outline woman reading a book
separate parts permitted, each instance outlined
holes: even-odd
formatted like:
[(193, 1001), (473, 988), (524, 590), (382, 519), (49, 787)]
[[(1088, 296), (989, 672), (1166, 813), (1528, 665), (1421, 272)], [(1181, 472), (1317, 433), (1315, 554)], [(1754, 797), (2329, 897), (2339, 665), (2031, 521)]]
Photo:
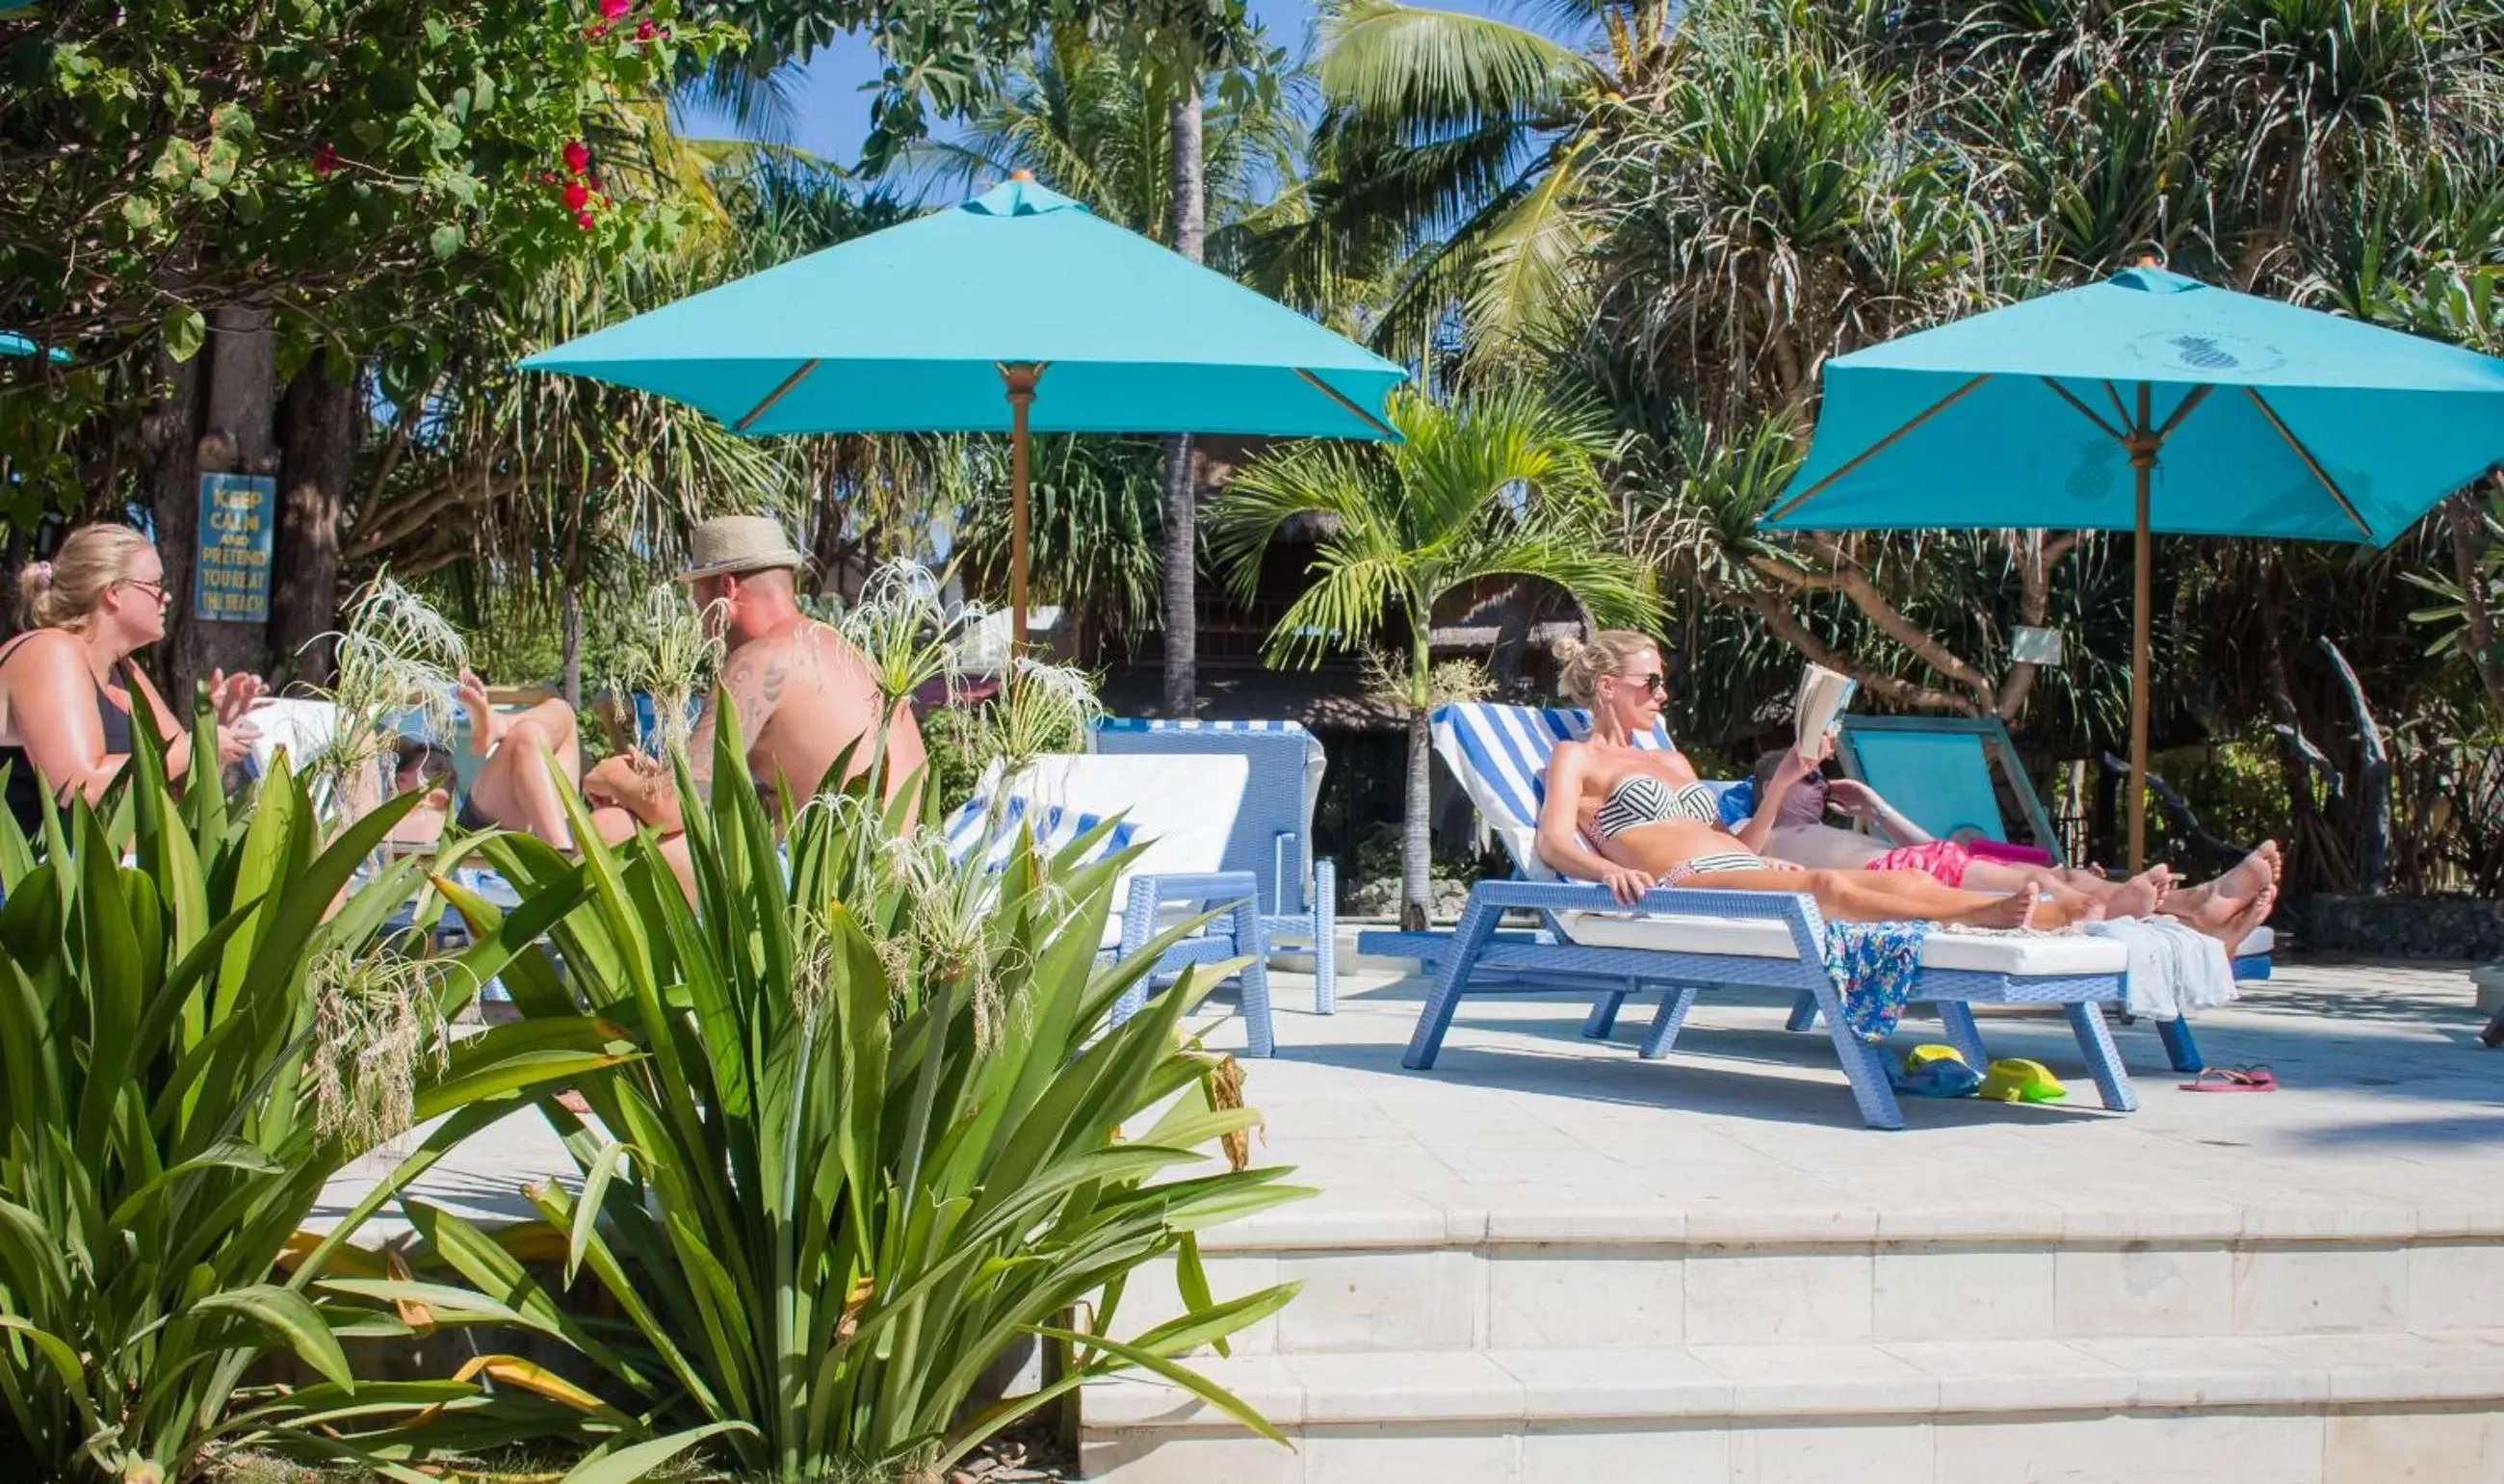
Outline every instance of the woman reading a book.
[(1762, 856), (1790, 784), (1815, 772), (1823, 757), (1792, 753), (1775, 770), (1753, 816), (1734, 830), (1721, 825), (1718, 797), (1678, 751), (1637, 748), (1631, 739), (1655, 727), (1667, 693), (1662, 656), (1651, 638), (1633, 631), (1606, 630), (1587, 642), (1562, 646), (1562, 689), (1593, 717), (1587, 741), (1558, 744), (1548, 764), (1536, 846), (1547, 864), (1566, 875), (1606, 883), (1620, 902), (1632, 903), (1653, 884), (1810, 894), (1827, 918), (1851, 921), (1923, 919), (1970, 926), (2049, 927), (2065, 925), (2075, 914), (2030, 886), (2004, 896), (1954, 888), (1920, 874), (1801, 869)]

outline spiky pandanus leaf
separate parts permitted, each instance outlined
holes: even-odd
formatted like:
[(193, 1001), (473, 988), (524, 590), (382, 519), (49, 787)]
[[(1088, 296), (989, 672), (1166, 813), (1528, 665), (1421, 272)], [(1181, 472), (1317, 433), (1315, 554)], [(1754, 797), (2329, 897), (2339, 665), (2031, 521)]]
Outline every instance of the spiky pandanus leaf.
[[(696, 899), (683, 896), (648, 836), (609, 848), (578, 819), (579, 868), (527, 838), (497, 838), (479, 847), (530, 894), (579, 880), (585, 899), (549, 935), (591, 1014), (629, 1028), (647, 1058), (578, 1082), (596, 1123), (542, 1104), (585, 1174), (581, 1197), (544, 1187), (536, 1197), (584, 1277), (605, 1288), (630, 1322), (635, 1346), (613, 1348), (545, 1309), (534, 1327), (569, 1339), (665, 1428), (730, 1427), (710, 1443), (742, 1469), (770, 1479), (814, 1479), (837, 1465), (952, 1461), (1022, 1412), (1009, 1406), (965, 1420), (963, 1406), (989, 1363), (1022, 1335), (1058, 1339), (1065, 1313), (1181, 1248), (1190, 1231), (1305, 1194), (1270, 1169), (1192, 1174), (1241, 1118), (1167, 1119), (1148, 1140), (1126, 1144), (1115, 1130), (1149, 1126), (1169, 1098), (1192, 1103), (1215, 1061), (1181, 1027), (1209, 985), (1190, 978), (1118, 1027), (1111, 1009), (1174, 934), (1116, 968), (1097, 957), (1124, 859), (1085, 862), (1102, 832), (1053, 858), (1022, 846), (995, 877), (900, 838), (905, 801), (875, 809), (860, 781), (811, 802), (776, 839), (750, 781), (736, 716), (726, 706), (717, 730), (713, 802), (687, 811)], [(1087, 1349), (1080, 1374), (1149, 1363), (1229, 1404), (1175, 1359), (1270, 1312), (1292, 1290), (1192, 1305), (1188, 1323)], [(480, 933), (472, 972), (505, 973), (527, 1017), (572, 1015), (482, 901), (455, 893)], [(492, 1316), (515, 1312), (517, 1269), (441, 1212), (422, 1223)], [(444, 1292), (367, 1279), (333, 1285), (460, 1310)]]
[[(455, 1135), (483, 1124), (467, 1108), (635, 1053), (581, 1018), (518, 1038), (500, 1026), (434, 1056), (406, 1029), (439, 1023), (466, 996), (424, 973), (366, 974), (355, 986), (361, 1015), (320, 1033), (340, 966), (381, 951), (385, 921), (417, 885), (413, 862), (357, 880), (367, 853), (413, 801), (390, 803), (328, 840), (318, 831), (307, 788), (282, 759), (242, 804), (171, 794), (141, 694), (130, 767), (101, 806), (50, 814), (40, 859), (11, 820), (0, 819), (0, 858), (13, 862), (0, 915), (0, 1475), (117, 1480), (143, 1467), (185, 1479), (228, 1446), (303, 1446), (356, 1454), (356, 1446), (307, 1432), (316, 1414), (353, 1404), (366, 1420), (416, 1410), (420, 1394), (383, 1389), (360, 1400), (338, 1341), (341, 1316), (311, 1299), (309, 1286), (367, 1214), (448, 1147), (435, 1134), (325, 1239), (296, 1239), (324, 1186), (380, 1131), (447, 1113)], [(243, 1387), (248, 1368), (290, 1354), (327, 1379), (294, 1398)], [(192, 731), (192, 778), (217, 778), (215, 742), (204, 715)], [(342, 1076), (327, 1055), (365, 1067)]]

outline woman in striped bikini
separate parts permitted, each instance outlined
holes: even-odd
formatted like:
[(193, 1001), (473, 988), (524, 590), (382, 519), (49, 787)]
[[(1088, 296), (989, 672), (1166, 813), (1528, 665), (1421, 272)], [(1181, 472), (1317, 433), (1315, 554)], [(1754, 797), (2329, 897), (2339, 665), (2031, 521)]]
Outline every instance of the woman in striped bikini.
[(1667, 692), (1662, 658), (1651, 638), (1633, 631), (1610, 630), (1562, 650), (1564, 693), (1593, 715), (1588, 740), (1558, 744), (1549, 761), (1537, 843), (1543, 860), (1568, 876), (1604, 882), (1620, 901), (1632, 903), (1653, 884), (1809, 893), (1829, 919), (1870, 921), (1924, 919), (1972, 926), (2062, 926), (2071, 914), (2032, 887), (2001, 896), (1948, 887), (1922, 874), (1806, 870), (1760, 856), (1789, 785), (1816, 769), (1821, 759), (1790, 755), (1763, 791), (1756, 815), (1733, 831), (1721, 825), (1716, 794), (1678, 751), (1637, 748), (1630, 739), (1655, 726)]

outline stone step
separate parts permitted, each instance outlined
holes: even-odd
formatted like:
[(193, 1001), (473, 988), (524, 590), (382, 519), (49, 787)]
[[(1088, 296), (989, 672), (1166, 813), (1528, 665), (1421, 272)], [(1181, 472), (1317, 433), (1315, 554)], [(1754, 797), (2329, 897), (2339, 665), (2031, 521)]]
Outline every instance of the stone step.
[[(2363, 1219), (2413, 1213), (2244, 1214), (2230, 1232), (2146, 1211), (2125, 1225), (1985, 1231), (1977, 1225), (1901, 1225), (1894, 1238), (1826, 1216), (1767, 1212), (1643, 1221), (1587, 1211), (1557, 1219), (1587, 1234), (1543, 1241), (1478, 1225), (1432, 1238), (1418, 1222), (1335, 1220), (1210, 1234), (1235, 1245), (1209, 1253), (1212, 1289), (1225, 1296), (1293, 1281), (1304, 1288), (1282, 1313), (1235, 1342), (1243, 1354), (1318, 1355), (1432, 1351), (1628, 1350), (1672, 1345), (2094, 1339), (2504, 1329), (2504, 1236)], [(1116, 1322), (1132, 1333), (1177, 1311), (1169, 1266), (1136, 1276)]]
[(1087, 1478), (1136, 1484), (1561, 1484), (1644, 1478), (1701, 1484), (1997, 1484), (2019, 1480), (2344, 1484), (2492, 1480), (2504, 1456), (2504, 1328), (2439, 1333), (2281, 1335), (2273, 1338), (1698, 1345), (1611, 1351), (1528, 1349), (1211, 1358), (1192, 1363), (1296, 1440), (1293, 1453), (1258, 1438), (1217, 1410), (1164, 1383), (1120, 1379), (1084, 1388), (1082, 1460)]

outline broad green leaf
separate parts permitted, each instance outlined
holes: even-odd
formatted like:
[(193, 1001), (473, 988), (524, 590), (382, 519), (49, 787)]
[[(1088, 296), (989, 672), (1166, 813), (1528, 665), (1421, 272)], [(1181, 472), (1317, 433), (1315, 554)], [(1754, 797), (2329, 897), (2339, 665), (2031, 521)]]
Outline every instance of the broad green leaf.
[(206, 331), (205, 320), (198, 310), (189, 304), (178, 302), (167, 309), (161, 319), (159, 328), (162, 344), (169, 357), (178, 362), (190, 361), (203, 347)]
[(354, 1390), (355, 1380), (337, 1340), (313, 1305), (296, 1291), (265, 1284), (254, 1284), (209, 1294), (195, 1301), (194, 1312), (230, 1313), (260, 1327), (287, 1344), (307, 1365), (344, 1390)]

